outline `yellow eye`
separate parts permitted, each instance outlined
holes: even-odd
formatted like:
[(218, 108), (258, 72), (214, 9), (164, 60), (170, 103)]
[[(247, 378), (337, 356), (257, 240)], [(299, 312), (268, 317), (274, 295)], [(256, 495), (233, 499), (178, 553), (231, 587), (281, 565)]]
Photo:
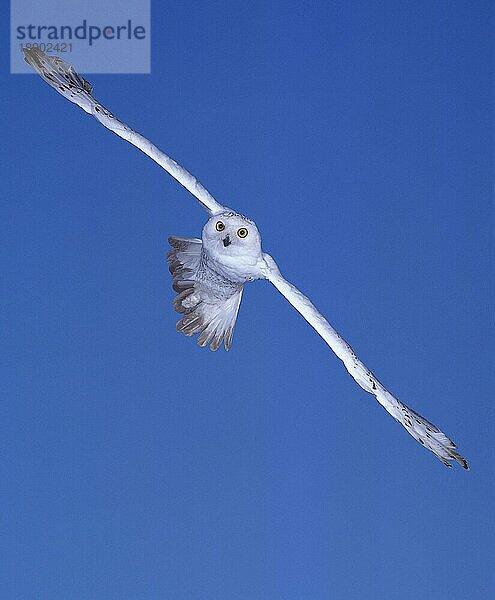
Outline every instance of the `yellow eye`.
[(225, 228), (225, 226), (223, 222), (222, 221), (218, 221), (215, 226), (217, 231), (223, 231)]
[(248, 230), (245, 228), (241, 228), (237, 231), (237, 235), (241, 238), (246, 238), (248, 234)]

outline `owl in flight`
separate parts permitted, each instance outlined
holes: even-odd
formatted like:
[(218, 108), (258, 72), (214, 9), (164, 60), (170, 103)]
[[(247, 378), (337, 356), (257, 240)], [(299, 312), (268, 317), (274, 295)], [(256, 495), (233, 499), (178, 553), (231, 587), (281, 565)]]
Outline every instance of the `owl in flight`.
[(394, 397), (358, 358), (351, 347), (332, 327), (306, 296), (282, 276), (274, 259), (262, 250), (260, 234), (254, 222), (217, 202), (194, 176), (140, 134), (118, 119), (93, 97), (91, 84), (78, 74), (73, 67), (57, 57), (46, 55), (37, 48), (24, 49), (25, 59), (49, 85), (66, 98), (94, 117), (104, 126), (142, 151), (156, 162), (198, 199), (210, 217), (203, 229), (201, 239), (177, 237), (169, 237), (171, 249), (167, 257), (175, 291), (174, 307), (182, 316), (177, 325), (177, 330), (188, 336), (197, 335), (198, 344), (216, 350), (223, 343), (227, 351), (231, 346), (234, 328), (245, 283), (260, 279), (269, 280), (319, 334), (343, 363), (349, 373), (364, 390), (374, 395), (378, 402), (421, 444), (430, 451), (449, 468), (454, 460), (465, 469), (469, 468), (466, 460), (456, 450), (455, 444), (433, 424)]

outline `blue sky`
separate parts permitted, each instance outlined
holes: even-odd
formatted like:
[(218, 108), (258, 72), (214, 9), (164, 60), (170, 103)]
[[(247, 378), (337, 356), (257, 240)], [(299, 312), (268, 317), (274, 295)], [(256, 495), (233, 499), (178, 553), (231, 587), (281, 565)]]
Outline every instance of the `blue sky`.
[(154, 4), (152, 15), (152, 75), (92, 76), (96, 97), (197, 175), (219, 200), (256, 220), (270, 251), (287, 277), (306, 292), (390, 390), (453, 437), (473, 468), (446, 470), (360, 389), (319, 337), (268, 283), (255, 282), (245, 292), (231, 352), (211, 352), (175, 332), (171, 284), (165, 261), (168, 234), (199, 236), (206, 215), (192, 197), (150, 160), (103, 128), (35, 77), (8, 75), (8, 30), (3, 26), (0, 110), (4, 117), (0, 160), (3, 294), (3, 386), (0, 475), (2, 591), (7, 599), (276, 599), (491, 598), (493, 593), (494, 486), (493, 447), (493, 314), (488, 307), (493, 293), (491, 13), (488, 3), (400, 2), (304, 3), (226, 2)]

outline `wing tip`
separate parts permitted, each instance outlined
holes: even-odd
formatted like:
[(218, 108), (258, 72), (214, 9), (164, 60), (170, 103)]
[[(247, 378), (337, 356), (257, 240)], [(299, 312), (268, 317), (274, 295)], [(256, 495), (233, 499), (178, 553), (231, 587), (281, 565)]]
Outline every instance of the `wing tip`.
[(450, 451), (448, 457), (442, 456), (435, 453), (435, 454), (442, 462), (446, 467), (451, 468), (453, 465), (451, 461), (453, 460), (457, 462), (463, 469), (467, 471), (470, 470), (470, 466), (467, 460), (462, 456), (456, 452)]
[(470, 466), (467, 460), (463, 457), (459, 455), (457, 455), (456, 454), (455, 459), (461, 467), (467, 471), (470, 470)]
[(42, 66), (40, 58), (40, 51), (36, 52), (37, 49), (34, 47), (30, 48), (22, 47), (22, 51), (24, 55), (24, 61), (31, 66), (36, 70), (37, 70)]

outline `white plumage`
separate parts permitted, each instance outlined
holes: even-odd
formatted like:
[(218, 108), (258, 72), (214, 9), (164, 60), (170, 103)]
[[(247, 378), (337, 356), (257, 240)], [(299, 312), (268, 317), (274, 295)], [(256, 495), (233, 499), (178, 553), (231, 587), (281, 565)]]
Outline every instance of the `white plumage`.
[(198, 343), (202, 346), (209, 345), (214, 351), (223, 343), (226, 349), (230, 348), (244, 284), (257, 279), (265, 279), (271, 282), (278, 290), (320, 335), (340, 359), (356, 382), (366, 391), (374, 395), (380, 404), (419, 442), (450, 468), (452, 459), (468, 470), (468, 463), (456, 450), (455, 444), (435, 426), (394, 397), (359, 359), (346, 341), (339, 335), (305, 295), (283, 278), (276, 263), (271, 256), (262, 251), (260, 233), (252, 221), (219, 204), (195, 177), (141, 135), (116, 118), (92, 96), (92, 86), (69, 65), (59, 58), (47, 56), (37, 48), (24, 49), (25, 59), (41, 76), (50, 85), (66, 98), (93, 116), (103, 125), (144, 152), (168, 172), (198, 199), (210, 216), (202, 232), (202, 239), (170, 237), (171, 250), (167, 256), (176, 294), (174, 308), (183, 315), (177, 325), (177, 330), (187, 335), (198, 335)]

